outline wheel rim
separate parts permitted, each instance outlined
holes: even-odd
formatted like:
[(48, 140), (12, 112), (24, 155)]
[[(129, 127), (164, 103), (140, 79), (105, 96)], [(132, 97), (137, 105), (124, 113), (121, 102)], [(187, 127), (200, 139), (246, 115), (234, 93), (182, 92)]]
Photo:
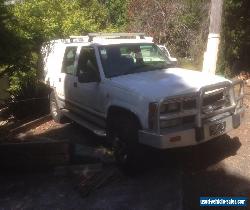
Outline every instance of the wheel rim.
[(123, 141), (117, 136), (115, 136), (114, 141), (114, 153), (117, 160), (119, 162), (123, 164), (128, 162), (129, 155), (128, 153), (128, 149), (126, 143)]

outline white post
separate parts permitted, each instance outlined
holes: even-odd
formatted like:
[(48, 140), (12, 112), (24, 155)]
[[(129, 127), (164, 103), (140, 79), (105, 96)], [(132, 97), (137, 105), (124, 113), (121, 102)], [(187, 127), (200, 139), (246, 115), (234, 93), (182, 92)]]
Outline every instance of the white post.
[(210, 22), (209, 32), (207, 44), (207, 49), (205, 53), (204, 52), (203, 68), (203, 72), (207, 72), (213, 74), (215, 74), (216, 70), (217, 60), (219, 47), (220, 39), (221, 22), (222, 12), (223, 0), (211, 0)]

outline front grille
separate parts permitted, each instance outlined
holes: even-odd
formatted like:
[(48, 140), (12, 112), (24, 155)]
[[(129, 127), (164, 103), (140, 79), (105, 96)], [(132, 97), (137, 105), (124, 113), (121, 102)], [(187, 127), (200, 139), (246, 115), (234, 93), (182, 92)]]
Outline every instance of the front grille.
[[(235, 106), (237, 110), (237, 103), (242, 101), (244, 95), (243, 90), (243, 82), (239, 81), (231, 83), (227, 82), (223, 82), (216, 84), (208, 86), (203, 87), (196, 93), (175, 97), (177, 98), (170, 98), (164, 101), (160, 102), (160, 111), (158, 111), (157, 118), (158, 119), (156, 127), (158, 132), (162, 129), (165, 129), (173, 127), (180, 127), (185, 126), (185, 128), (193, 126), (195, 127), (202, 128), (204, 122), (207, 122), (207, 120), (214, 120), (223, 115), (223, 116), (228, 115), (228, 116), (235, 112)], [(165, 109), (161, 107), (162, 105), (166, 105), (172, 103), (179, 103), (177, 111), (173, 112), (169, 112)], [(240, 90), (241, 94), (235, 100), (235, 96), (231, 94), (232, 86), (233, 88), (240, 83)], [(169, 126), (172, 122), (175, 126)], [(214, 118), (217, 114), (218, 117)]]
[(183, 109), (185, 110), (189, 110), (197, 108), (196, 107), (196, 100), (194, 99), (189, 99), (191, 100), (187, 100), (183, 102)]
[(223, 95), (224, 95), (222, 91), (221, 93), (213, 94), (214, 95), (209, 95), (205, 96), (203, 102), (203, 106), (212, 105), (216, 102), (222, 100), (223, 100)]
[(191, 115), (193, 116), (189, 116), (183, 117), (183, 123), (186, 124), (193, 124), (195, 121), (195, 115)]
[[(175, 100), (173, 102), (170, 100), (162, 103), (162, 106), (168, 107), (168, 104), (174, 103), (178, 103), (179, 105), (178, 111), (171, 112), (166, 109), (161, 107), (160, 116), (160, 118), (164, 118), (165, 115), (166, 119), (160, 119), (160, 129), (165, 129), (169, 128), (186, 126), (195, 125), (195, 113), (197, 105), (197, 99), (196, 94), (194, 94)], [(174, 121), (175, 124), (172, 126), (169, 125)], [(177, 115), (173, 118), (172, 119), (173, 115)], [(168, 116), (170, 117), (169, 119)]]

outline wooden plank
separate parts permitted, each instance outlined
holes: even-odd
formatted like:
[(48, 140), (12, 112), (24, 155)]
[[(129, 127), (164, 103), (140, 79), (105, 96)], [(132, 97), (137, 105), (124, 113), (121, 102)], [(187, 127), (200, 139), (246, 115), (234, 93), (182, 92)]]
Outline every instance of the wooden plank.
[(16, 128), (10, 130), (10, 135), (14, 135), (21, 132), (24, 132), (32, 128), (32, 127), (36, 127), (50, 120), (51, 120), (51, 115), (48, 115), (44, 116), (29, 122), (22, 125)]

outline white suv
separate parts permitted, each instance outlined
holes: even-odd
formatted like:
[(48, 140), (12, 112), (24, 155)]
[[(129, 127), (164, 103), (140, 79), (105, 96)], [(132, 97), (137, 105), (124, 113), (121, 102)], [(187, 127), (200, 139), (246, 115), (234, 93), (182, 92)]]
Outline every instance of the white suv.
[(138, 151), (145, 145), (161, 149), (190, 146), (202, 143), (224, 134), (240, 125), (244, 113), (243, 102), (243, 84), (240, 80), (233, 82), (222, 77), (195, 71), (172, 67), (171, 62), (159, 47), (142, 34), (94, 34), (62, 40), (55, 40), (41, 48), (44, 55), (44, 80), (52, 89), (50, 97), (51, 114), (55, 121), (60, 122), (64, 115), (99, 135), (107, 135), (114, 145), (114, 153), (118, 161), (123, 164), (130, 164), (143, 153)]

